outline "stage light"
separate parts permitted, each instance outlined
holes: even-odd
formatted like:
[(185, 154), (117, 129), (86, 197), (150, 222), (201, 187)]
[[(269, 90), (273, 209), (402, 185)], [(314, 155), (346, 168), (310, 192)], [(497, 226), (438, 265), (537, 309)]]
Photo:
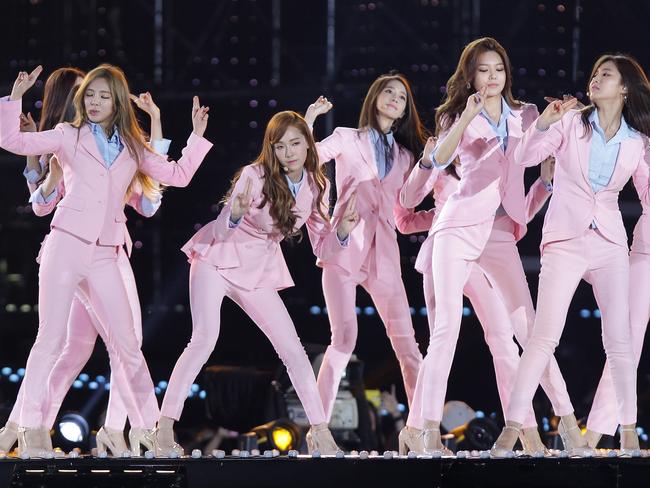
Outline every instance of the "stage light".
[(67, 452), (77, 447), (83, 451), (88, 451), (90, 435), (90, 431), (88, 423), (84, 417), (79, 413), (75, 412), (68, 412), (62, 416), (56, 424), (53, 442), (55, 446), (59, 447)]
[(253, 428), (250, 432), (243, 435), (246, 436), (254, 435), (257, 439), (259, 449), (276, 449), (285, 453), (290, 450), (300, 448), (301, 436), (298, 426), (293, 422), (287, 419), (278, 419)]

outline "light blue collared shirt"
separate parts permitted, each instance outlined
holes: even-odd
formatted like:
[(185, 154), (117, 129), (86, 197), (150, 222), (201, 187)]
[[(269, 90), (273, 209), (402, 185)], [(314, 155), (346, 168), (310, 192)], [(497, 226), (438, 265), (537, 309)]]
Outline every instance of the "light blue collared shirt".
[(621, 142), (628, 137), (636, 137), (635, 133), (628, 125), (622, 115), (619, 129), (615, 135), (608, 141), (603, 130), (600, 125), (598, 117), (598, 112), (595, 108), (588, 118), (593, 130), (593, 135), (591, 139), (589, 161), (589, 170), (588, 174), (590, 185), (595, 193), (603, 189), (609, 184), (615, 168)]
[(89, 122), (89, 126), (94, 136), (99, 151), (104, 161), (105, 167), (110, 168), (124, 147), (119, 134), (117, 127), (113, 127), (113, 132), (111, 136), (107, 137), (105, 132), (99, 124)]
[(300, 179), (298, 182), (294, 182), (290, 179), (288, 175), (284, 174), (287, 181), (290, 190), (295, 199), (296, 198), (299, 191), (304, 180), (305, 174), (305, 169), (303, 168)]
[[(390, 170), (392, 168), (388, 166), (388, 162), (386, 158), (386, 154), (383, 150), (383, 141), (379, 132), (372, 128), (369, 129), (369, 134), (374, 148), (375, 160), (377, 167), (379, 179), (383, 180)], [(392, 132), (385, 133), (388, 144), (388, 148), (392, 151), (394, 140), (394, 136)]]
[(508, 133), (507, 122), (507, 116), (511, 113), (511, 109), (503, 97), (501, 97), (501, 115), (497, 124), (495, 124), (488, 114), (484, 107), (479, 114), (486, 119), (496, 135), (503, 150), (505, 152), (507, 148)]

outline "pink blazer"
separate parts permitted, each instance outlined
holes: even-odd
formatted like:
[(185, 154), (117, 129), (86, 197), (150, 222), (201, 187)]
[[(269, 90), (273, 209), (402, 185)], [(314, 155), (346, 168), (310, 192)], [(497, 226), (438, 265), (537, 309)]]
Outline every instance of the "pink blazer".
[(71, 233), (84, 240), (109, 245), (122, 245), (126, 240), (124, 224), (126, 220), (123, 209), (126, 191), (137, 169), (150, 176), (157, 181), (170, 186), (187, 186), (212, 144), (192, 132), (177, 164), (154, 152), (144, 151), (138, 166), (126, 147), (108, 170), (105, 166), (90, 129), (85, 125), (78, 129), (66, 123), (59, 124), (52, 130), (32, 133), (19, 131), (19, 115), (21, 111), (21, 101), (12, 101), (0, 99), (0, 147), (19, 155), (36, 155), (54, 153), (61, 164), (66, 194), (58, 203), (51, 225)]
[(644, 254), (650, 254), (650, 205), (646, 202), (643, 206), (643, 211), (634, 229), (632, 246), (631, 247), (631, 251)]
[[(415, 206), (419, 205), (427, 195), (432, 192), (435, 203), (434, 211), (429, 217), (429, 235), (422, 245), (418, 254), (415, 265), (416, 270), (422, 273), (431, 271), (432, 250), (435, 232), (435, 223), (450, 198), (457, 190), (461, 182), (447, 171), (434, 169), (429, 170), (423, 169), (416, 164), (402, 190), (402, 199), (406, 202)], [(541, 209), (551, 194), (546, 189), (542, 181), (538, 179), (531, 186), (525, 198), (525, 209), (526, 223), (530, 221)]]
[[(261, 288), (284, 289), (294, 285), (280, 246), (283, 236), (276, 230), (268, 201), (261, 209), (259, 207), (263, 199), (262, 191), (264, 179), (263, 168), (258, 165), (248, 165), (243, 170), (232, 192), (233, 196), (243, 192), (247, 178), (252, 182), (252, 203), (250, 209), (235, 228), (229, 226), (232, 199), (225, 204), (217, 218), (203, 227), (183, 246), (182, 251), (188, 255), (189, 260), (198, 259), (215, 266), (226, 279), (247, 290)], [(306, 224), (311, 244), (315, 255), (319, 258), (328, 259), (343, 249), (333, 228), (328, 220), (323, 219), (318, 211), (317, 190), (310, 176), (306, 175), (297, 195), (293, 211), (297, 215), (296, 228), (300, 228)], [(327, 208), (325, 204), (323, 212), (327, 215)], [(329, 195), (326, 189), (325, 198)], [(353, 242), (352, 236), (348, 245)]]
[[(513, 109), (507, 118), (508, 132), (507, 151), (504, 153), (496, 135), (485, 118), (477, 114), (466, 129), (452, 158), (460, 157), (459, 174), (461, 178), (457, 189), (450, 195), (435, 221), (431, 234), (446, 228), (470, 226), (492, 221), (500, 204), (515, 223), (515, 236), (518, 241), (526, 232), (525, 195), (523, 173), (523, 168), (515, 164), (514, 155), (523, 133), (539, 114), (535, 105), (527, 104), (519, 109)], [(401, 195), (401, 202), (404, 207), (414, 207), (411, 195), (403, 191)], [(439, 138), (439, 144), (445, 139), (452, 128), (442, 133)], [(485, 226), (486, 241), (492, 226)]]
[(379, 179), (373, 148), (368, 131), (349, 128), (338, 127), (329, 137), (316, 144), (321, 164), (334, 159), (336, 166), (336, 180), (338, 197), (333, 216), (333, 226), (337, 223), (353, 191), (357, 193), (357, 206), (360, 222), (352, 232), (352, 239), (346, 252), (319, 259), (317, 264), (322, 267), (333, 263), (353, 274), (359, 270), (374, 242), (377, 262), (382, 264), (377, 269), (378, 273), (383, 279), (392, 280), (401, 275), (400, 254), (395, 231), (396, 219), (404, 218), (409, 219), (409, 212), (399, 204), (398, 194), (408, 175), (413, 159), (412, 154), (397, 143), (393, 143), (393, 166), (383, 180)]
[(579, 111), (571, 111), (544, 132), (539, 131), (534, 124), (527, 130), (515, 154), (516, 162), (522, 166), (534, 166), (550, 154), (554, 154), (556, 158), (554, 181), (554, 194), (545, 217), (541, 246), (556, 241), (570, 239), (582, 234), (595, 219), (601, 233), (609, 240), (627, 248), (627, 236), (618, 205), (618, 194), (631, 176), (642, 203), (646, 205), (650, 202), (650, 152), (647, 138), (643, 136), (625, 139), (621, 144), (614, 172), (608, 186), (599, 192), (594, 192), (591, 187), (588, 176), (591, 137), (583, 137), (583, 127)]
[[(32, 207), (34, 214), (41, 217), (48, 215), (54, 210), (56, 203), (65, 196), (65, 187), (63, 179), (57, 187), (57, 198), (47, 204), (32, 202)], [(144, 213), (141, 205), (143, 192), (139, 184), (135, 184), (133, 189), (126, 204), (130, 206), (141, 215), (148, 218), (149, 216)], [(126, 226), (126, 222), (123, 222), (124, 233), (127, 256), (131, 256), (132, 246), (132, 240)], [(47, 236), (47, 234), (41, 244), (41, 249), (39, 252), (37, 260), (40, 264), (40, 258)], [(34, 185), (33, 193), (38, 187)]]

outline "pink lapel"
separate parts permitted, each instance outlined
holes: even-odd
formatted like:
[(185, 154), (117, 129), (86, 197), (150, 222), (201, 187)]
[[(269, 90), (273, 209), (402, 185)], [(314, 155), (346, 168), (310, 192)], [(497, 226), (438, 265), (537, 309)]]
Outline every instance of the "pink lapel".
[(625, 185), (630, 176), (632, 170), (627, 162), (634, 162), (639, 160), (640, 152), (643, 148), (642, 140), (638, 137), (626, 138), (620, 144), (620, 148), (612, 177), (609, 182), (608, 187), (612, 185), (621, 187)]
[(576, 143), (578, 160), (584, 180), (591, 191), (593, 190), (589, 181), (589, 165), (591, 136), (583, 136), (584, 131), (584, 127), (581, 121), (580, 115), (572, 118), (573, 128), (573, 133)]
[(86, 123), (80, 129), (79, 142), (86, 152), (96, 160), (100, 164), (105, 167), (103, 158), (99, 152), (95, 138), (91, 130)]
[(508, 134), (506, 154), (509, 158), (512, 155), (523, 135), (522, 124), (521, 109), (511, 109), (511, 111), (507, 118), (507, 126)]
[(306, 212), (307, 216), (311, 211), (314, 195), (311, 188), (311, 177), (307, 172), (297, 194), (295, 198), (295, 203), (293, 209), (295, 213), (299, 213)]
[(355, 137), (355, 143), (363, 159), (375, 178), (379, 178), (377, 167), (375, 160), (374, 154), (374, 150), (372, 146), (368, 130), (358, 131), (358, 137)]

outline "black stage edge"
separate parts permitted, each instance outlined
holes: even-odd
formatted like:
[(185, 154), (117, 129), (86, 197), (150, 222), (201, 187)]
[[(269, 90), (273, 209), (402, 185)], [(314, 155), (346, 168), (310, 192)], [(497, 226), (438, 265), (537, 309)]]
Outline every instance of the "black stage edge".
[(252, 458), (244, 459), (229, 457), (222, 459), (206, 457), (199, 459), (101, 459), (91, 458), (40, 460), (5, 459), (0, 461), (0, 478), (2, 487), (39, 488), (95, 488), (136, 487), (140, 488), (291, 487), (326, 487), (330, 488), (361, 487), (464, 487), (572, 487), (615, 487), (622, 488), (650, 486), (650, 458), (601, 458), (583, 459), (549, 458), (540, 459), (526, 458), (496, 460), (484, 459), (409, 459), (405, 458), (385, 459), (381, 457), (362, 459), (358, 457), (313, 459), (308, 457), (292, 458), (284, 456), (273, 458)]

